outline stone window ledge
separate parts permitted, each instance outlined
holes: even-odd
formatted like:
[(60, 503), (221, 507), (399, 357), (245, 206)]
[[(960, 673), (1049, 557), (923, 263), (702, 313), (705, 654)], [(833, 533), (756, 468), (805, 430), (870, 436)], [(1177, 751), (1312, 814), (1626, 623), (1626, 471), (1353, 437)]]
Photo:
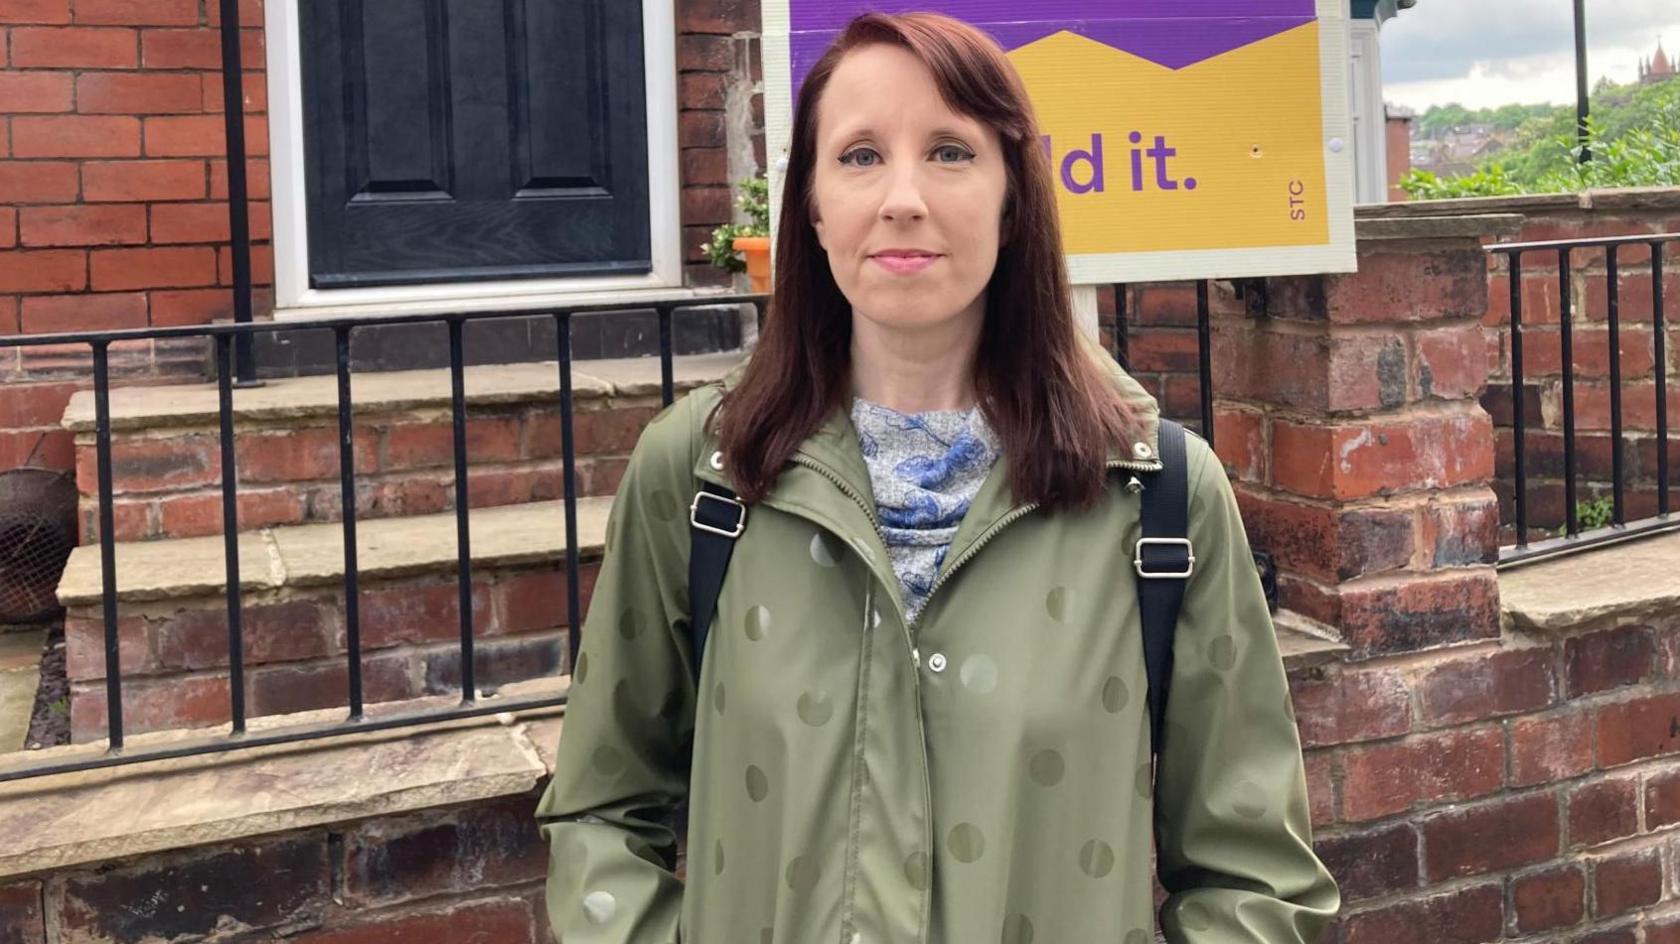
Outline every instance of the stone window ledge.
[(1500, 571), (1499, 580), (1503, 624), (1507, 629), (1545, 636), (1574, 635), (1636, 622), (1675, 621), (1680, 617), (1680, 532), (1671, 532)]

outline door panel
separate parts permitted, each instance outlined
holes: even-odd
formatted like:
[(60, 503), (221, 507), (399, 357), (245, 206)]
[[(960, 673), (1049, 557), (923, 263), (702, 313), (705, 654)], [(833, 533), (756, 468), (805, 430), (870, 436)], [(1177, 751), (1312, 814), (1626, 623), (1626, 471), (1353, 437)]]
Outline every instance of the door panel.
[(642, 32), (640, 0), (311, 0), (300, 5), (311, 286), (336, 287), (647, 272), (651, 270)]

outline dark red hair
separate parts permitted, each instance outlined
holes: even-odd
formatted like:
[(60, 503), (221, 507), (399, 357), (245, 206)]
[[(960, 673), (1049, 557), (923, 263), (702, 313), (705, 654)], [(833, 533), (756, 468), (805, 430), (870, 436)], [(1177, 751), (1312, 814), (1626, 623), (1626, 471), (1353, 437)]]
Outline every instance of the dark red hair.
[(818, 103), (836, 66), (850, 51), (876, 43), (904, 48), (929, 68), (947, 106), (992, 128), (999, 136), (1007, 169), (1008, 185), (997, 264), (986, 290), (986, 308), (975, 368), (975, 385), (985, 417), (1000, 437), (1013, 498), (1052, 508), (1088, 507), (1103, 494), (1108, 446), (1129, 441), (1136, 420), (1097, 361), (1080, 344), (1073, 315), (1056, 210), (1052, 173), (1023, 82), (999, 46), (980, 29), (944, 15), (867, 13), (852, 20), (810, 72), (799, 90), (779, 223), (772, 301), (760, 337), (739, 383), (723, 397), (717, 418), (724, 461), (739, 494), (748, 503), (763, 499), (796, 449), (846, 398), (849, 385), (852, 308), (836, 284), (813, 228), (811, 188), (817, 154)]

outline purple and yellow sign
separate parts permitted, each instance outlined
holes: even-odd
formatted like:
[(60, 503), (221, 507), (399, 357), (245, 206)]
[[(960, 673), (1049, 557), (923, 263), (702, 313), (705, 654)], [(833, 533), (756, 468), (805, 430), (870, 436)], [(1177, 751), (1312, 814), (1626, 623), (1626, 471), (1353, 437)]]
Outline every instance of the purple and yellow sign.
[[(763, 0), (767, 130), (770, 154), (786, 153), (795, 89), (843, 25), (859, 12), (929, 10), (955, 15), (984, 29), (1002, 45), (1028, 85), (1059, 185), (1058, 198), (1070, 271), (1076, 283), (1294, 274), (1354, 270), (1351, 149), (1348, 145), (1346, 25), (1337, 0), (773, 0)], [(772, 195), (779, 205), (780, 174), (772, 174)]]

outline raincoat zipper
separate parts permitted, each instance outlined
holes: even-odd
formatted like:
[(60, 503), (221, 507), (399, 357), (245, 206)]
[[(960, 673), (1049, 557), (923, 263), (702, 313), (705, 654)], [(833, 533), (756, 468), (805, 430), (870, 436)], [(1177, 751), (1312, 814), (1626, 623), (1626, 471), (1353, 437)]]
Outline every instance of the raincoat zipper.
[[(930, 763), (927, 752), (925, 723), (920, 686), (920, 658), (914, 639), (901, 613), (900, 623), (905, 625), (905, 638), (911, 649), (914, 665), (911, 676), (914, 695), (914, 708), (921, 758), (921, 769), (924, 793), (924, 833), (921, 851), (931, 856), (934, 847), (932, 797)], [(867, 499), (850, 486), (836, 473), (812, 459), (796, 454), (792, 460), (822, 475), (849, 497), (862, 509), (881, 540), (882, 548), (886, 547), (886, 537)], [(931, 881), (921, 894), (920, 923), (917, 940), (926, 941), (931, 903), (932, 886)], [(876, 622), (872, 588), (866, 591), (864, 620), (867, 630), (873, 634)]]

